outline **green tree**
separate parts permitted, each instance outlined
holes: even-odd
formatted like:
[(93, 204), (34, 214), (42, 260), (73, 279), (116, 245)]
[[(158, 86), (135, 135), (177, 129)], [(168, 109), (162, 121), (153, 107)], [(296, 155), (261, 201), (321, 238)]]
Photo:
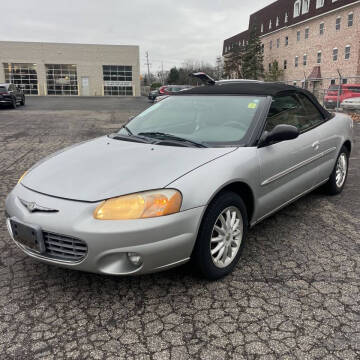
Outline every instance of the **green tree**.
[(269, 70), (265, 75), (265, 80), (268, 81), (277, 81), (282, 80), (284, 71), (281, 68), (280, 70), (279, 64), (277, 60), (274, 60), (271, 64), (269, 68)]
[(179, 72), (177, 68), (175, 67), (173, 68), (171, 68), (168, 76), (167, 83), (170, 84), (178, 84), (179, 78)]
[(255, 27), (250, 31), (249, 40), (245, 47), (245, 49), (242, 58), (242, 72), (243, 78), (249, 79), (253, 79), (257, 80), (263, 78), (264, 71), (263, 62), (263, 57), (262, 46), (261, 41)]
[(223, 71), (225, 76), (229, 78), (241, 78), (243, 77), (242, 70), (242, 65), (244, 53), (244, 48), (236, 44), (235, 43), (230, 52), (225, 58)]

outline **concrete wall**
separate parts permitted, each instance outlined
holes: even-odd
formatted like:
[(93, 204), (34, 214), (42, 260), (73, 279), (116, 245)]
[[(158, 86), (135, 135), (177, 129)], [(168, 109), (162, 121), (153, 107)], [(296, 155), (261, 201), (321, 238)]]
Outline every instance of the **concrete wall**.
[[(304, 75), (309, 76), (315, 66), (320, 65), (322, 78), (333, 78), (338, 77), (337, 69), (340, 69), (341, 73), (344, 78), (349, 78), (360, 74), (360, 4), (356, 4), (323, 16), (318, 17), (293, 26), (285, 28), (271, 34), (263, 36), (261, 39), (264, 46), (264, 67), (267, 72), (268, 64), (277, 59), (281, 69), (285, 60), (287, 60), (287, 70), (284, 71), (284, 80), (300, 80), (304, 79)], [(344, 55), (346, 45), (351, 45), (351, 56), (349, 60), (345, 60)], [(348, 15), (351, 11), (354, 14), (353, 27), (348, 27)], [(335, 25), (337, 17), (341, 17), (341, 30), (336, 30)], [(319, 35), (319, 26), (323, 21), (325, 25), (325, 30), (324, 35)], [(333, 62), (333, 49), (338, 47), (338, 60)], [(322, 59), (321, 64), (317, 64), (317, 55), (318, 51), (322, 51)], [(303, 55), (307, 53), (307, 65), (303, 66)], [(309, 27), (309, 38), (305, 40), (305, 29)], [(296, 56), (299, 56), (299, 67), (294, 66)], [(328, 87), (330, 80), (326, 80), (322, 84), (324, 88)], [(285, 37), (289, 36), (289, 45), (285, 47)], [(301, 36), (300, 41), (297, 41), (297, 32), (301, 31)], [(280, 39), (280, 47), (277, 49), (277, 39)], [(272, 50), (270, 50), (270, 43), (272, 40)]]
[(81, 77), (89, 77), (90, 96), (99, 96), (103, 95), (103, 84), (102, 65), (125, 65), (132, 66), (132, 74), (133, 92), (135, 96), (140, 96), (140, 78), (139, 47), (130, 45), (104, 45), (82, 44), (45, 43), (27, 42), (8, 42), (0, 41), (0, 82), (5, 82), (3, 63), (32, 63), (37, 64), (37, 70), (39, 89), (39, 95), (47, 95), (45, 64), (76, 64), (79, 89), (79, 94), (81, 91)]

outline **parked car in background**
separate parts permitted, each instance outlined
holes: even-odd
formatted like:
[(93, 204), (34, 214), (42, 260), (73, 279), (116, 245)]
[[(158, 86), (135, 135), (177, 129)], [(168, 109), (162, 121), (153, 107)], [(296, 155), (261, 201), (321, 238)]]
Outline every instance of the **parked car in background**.
[(336, 108), (338, 103), (342, 103), (345, 99), (351, 98), (360, 97), (360, 84), (343, 84), (341, 85), (331, 85), (327, 91), (327, 92), (324, 98), (324, 107), (332, 109)]
[(354, 97), (356, 98), (352, 98), (344, 100), (341, 104), (341, 107), (345, 110), (356, 110), (360, 111), (360, 97)]
[(156, 103), (171, 95), (173, 95), (180, 92), (181, 91), (187, 90), (193, 88), (193, 86), (189, 85), (166, 85), (161, 87), (160, 88), (158, 92), (158, 93), (153, 101), (154, 102)]
[(171, 95), (180, 91), (192, 88), (194, 86), (188, 85), (166, 85), (159, 88), (159, 96), (162, 95)]
[[(345, 187), (352, 144), (353, 122), (347, 114), (327, 112), (309, 91), (278, 83), (254, 83), (201, 86), (169, 96), (132, 119), (117, 132), (75, 145), (49, 156), (32, 167), (21, 178), (7, 198), (5, 208), (6, 221), (10, 235), (21, 250), (31, 257), (46, 263), (74, 269), (112, 275), (133, 275), (160, 271), (183, 264), (190, 259), (204, 277), (214, 280), (229, 274), (239, 262), (248, 229), (280, 209), (321, 185), (332, 195), (339, 194)], [(277, 231), (275, 221), (274, 229), (269, 229), (269, 236)]]
[(148, 98), (150, 101), (154, 101), (158, 95), (159, 93), (159, 88), (154, 90), (153, 90), (149, 92)]
[(16, 85), (9, 83), (0, 83), (0, 104), (3, 104), (11, 106), (14, 110), (16, 108), (18, 104), (23, 105), (25, 105), (25, 96), (21, 88), (16, 86)]

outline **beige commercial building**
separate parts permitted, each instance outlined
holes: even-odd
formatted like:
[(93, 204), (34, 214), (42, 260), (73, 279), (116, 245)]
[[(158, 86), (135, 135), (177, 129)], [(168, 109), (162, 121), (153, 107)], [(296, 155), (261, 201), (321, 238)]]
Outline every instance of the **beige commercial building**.
[(10, 82), (22, 87), (26, 95), (79, 96), (140, 96), (140, 80), (139, 47), (130, 45), (106, 45), (84, 44), (56, 43), (14, 42), (0, 41), (0, 82)]

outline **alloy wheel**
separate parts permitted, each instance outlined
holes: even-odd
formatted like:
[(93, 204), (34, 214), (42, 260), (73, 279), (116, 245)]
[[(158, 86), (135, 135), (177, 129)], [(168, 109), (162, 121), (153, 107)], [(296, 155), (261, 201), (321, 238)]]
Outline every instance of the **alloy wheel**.
[(343, 185), (345, 181), (347, 173), (347, 157), (345, 153), (341, 153), (338, 159), (336, 167), (336, 184), (338, 188), (341, 188)]
[(211, 257), (213, 262), (216, 267), (221, 268), (227, 267), (234, 259), (239, 251), (243, 236), (243, 221), (241, 213), (239, 209), (233, 206), (231, 206), (223, 210), (216, 221), (211, 234), (210, 247)]

